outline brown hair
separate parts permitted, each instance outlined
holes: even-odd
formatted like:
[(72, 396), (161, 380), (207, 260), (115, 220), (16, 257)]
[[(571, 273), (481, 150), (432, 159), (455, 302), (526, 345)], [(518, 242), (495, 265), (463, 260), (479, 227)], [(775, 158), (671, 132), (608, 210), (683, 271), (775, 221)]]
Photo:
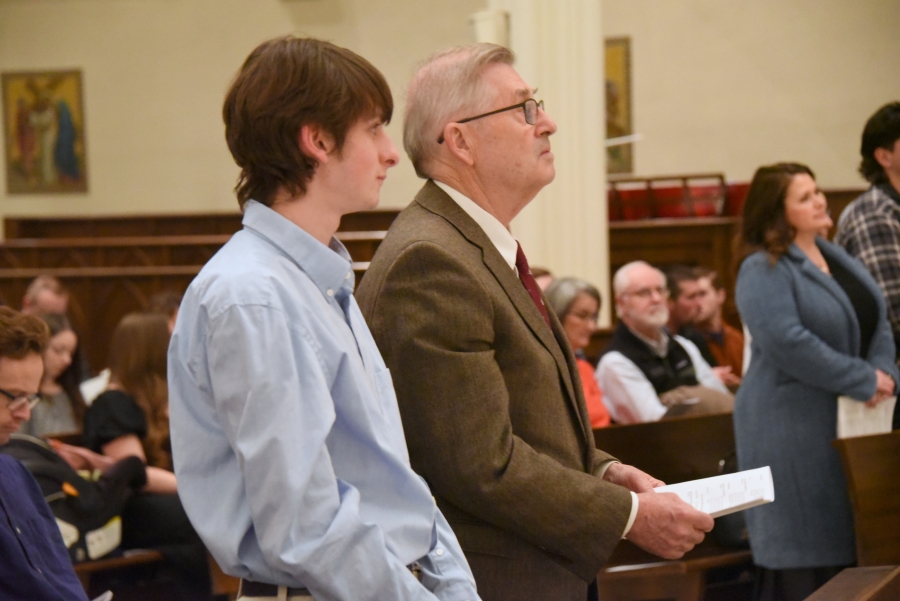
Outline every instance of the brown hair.
[(356, 121), (369, 115), (389, 121), (393, 110), (392, 96), (384, 76), (366, 60), (353, 52), (324, 41), (286, 36), (264, 42), (248, 56), (228, 91), (223, 109), (228, 147), (241, 171), (235, 191), (241, 207), (251, 198), (270, 207), (277, 191), (283, 187), (293, 196), (304, 195), (318, 162), (303, 154), (299, 146), (298, 135), (303, 125), (318, 125), (334, 139), (337, 153), (342, 149), (348, 130)]
[[(82, 379), (82, 367), (83, 363), (80, 344), (78, 344), (73, 352), (69, 366), (56, 378), (56, 382), (62, 388), (69, 400), (75, 422), (80, 429), (83, 424), (83, 419), (87, 406), (80, 389), (80, 383)], [(48, 325), (50, 339), (65, 331), (74, 331), (69, 320), (65, 315), (57, 313), (49, 313), (38, 316)]]
[(167, 375), (167, 353), (169, 338), (166, 316), (158, 314), (133, 313), (125, 316), (119, 323), (113, 332), (109, 350), (109, 367), (111, 371), (111, 380), (119, 384), (124, 391), (132, 395), (144, 413), (148, 427), (147, 434), (142, 442), (148, 465), (172, 470), (171, 454), (168, 448), (169, 437)]
[(676, 301), (682, 294), (681, 283), (696, 281), (701, 277), (696, 268), (681, 264), (677, 264), (669, 267), (665, 270), (666, 280), (669, 291), (669, 296), (672, 301)]
[(724, 284), (716, 271), (707, 267), (699, 266), (694, 269), (698, 279), (703, 278), (709, 278), (713, 288), (718, 291), (724, 289)]
[(36, 316), (23, 314), (8, 307), (0, 306), (0, 357), (5, 357), (17, 360), (24, 358), (32, 353), (42, 355), (48, 343), (50, 336), (49, 328), (46, 323)]
[(740, 231), (735, 240), (735, 248), (736, 268), (749, 255), (760, 250), (766, 251), (770, 257), (770, 261), (773, 265), (787, 250), (796, 235), (796, 229), (788, 223), (785, 213), (785, 197), (791, 182), (796, 175), (806, 174), (815, 179), (814, 172), (805, 165), (797, 163), (780, 163), (761, 167), (754, 174), (743, 209)]

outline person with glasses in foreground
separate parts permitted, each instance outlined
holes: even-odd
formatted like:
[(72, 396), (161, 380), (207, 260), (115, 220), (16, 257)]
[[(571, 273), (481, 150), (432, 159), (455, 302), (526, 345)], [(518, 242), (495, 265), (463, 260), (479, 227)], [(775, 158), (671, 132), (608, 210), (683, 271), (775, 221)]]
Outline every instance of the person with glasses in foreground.
[(598, 384), (604, 392), (604, 400), (615, 422), (624, 424), (657, 421), (666, 417), (729, 412), (733, 410), (733, 397), (702, 356), (695, 344), (676, 334), (670, 334), (666, 328), (669, 317), (668, 299), (669, 293), (665, 274), (642, 260), (623, 265), (614, 275), (613, 288), (619, 322), (599, 362), (595, 373)]
[(679, 557), (701, 540), (714, 522), (673, 495), (652, 492), (662, 482), (596, 449), (575, 360), (558, 319), (547, 309), (521, 248), (508, 229), (510, 222), (556, 174), (549, 139), (557, 128), (530, 86), (515, 72), (512, 53), (499, 45), (483, 44), (441, 52), (423, 65), (409, 84), (403, 141), (417, 173), (428, 180), (411, 204), (398, 216), (374, 257), (356, 296), (393, 376), (413, 467), (425, 478), (464, 549), (483, 600), (585, 601), (596, 576), (623, 535), (644, 548), (667, 557)]
[[(35, 480), (22, 464), (8, 455), (0, 453), (0, 558), (0, 597), (5, 601), (87, 601), (86, 595), (76, 575), (56, 522)], [(49, 339), (49, 327), (37, 316), (21, 314), (7, 307), (0, 307), (0, 445), (8, 444), (11, 435), (30, 417), (31, 410), (40, 399), (38, 392), (43, 371), (42, 355)]]

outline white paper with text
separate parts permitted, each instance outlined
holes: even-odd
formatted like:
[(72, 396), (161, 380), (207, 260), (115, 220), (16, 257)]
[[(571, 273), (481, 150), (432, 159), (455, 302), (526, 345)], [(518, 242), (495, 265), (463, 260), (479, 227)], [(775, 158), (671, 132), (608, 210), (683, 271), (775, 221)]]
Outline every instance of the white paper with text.
[(891, 397), (872, 408), (867, 407), (865, 403), (846, 396), (838, 396), (838, 405), (837, 438), (846, 438), (879, 434), (888, 433), (892, 431), (892, 419), (897, 397)]
[(718, 517), (766, 503), (774, 501), (774, 487), (770, 467), (765, 467), (659, 487), (654, 489), (657, 492), (673, 492), (691, 506), (714, 517)]

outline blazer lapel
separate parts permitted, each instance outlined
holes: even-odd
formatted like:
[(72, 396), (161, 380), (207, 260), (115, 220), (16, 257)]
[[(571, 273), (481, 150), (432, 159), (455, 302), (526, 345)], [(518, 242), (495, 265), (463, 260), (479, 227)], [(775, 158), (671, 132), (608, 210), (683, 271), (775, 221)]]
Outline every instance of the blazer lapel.
[[(815, 281), (830, 293), (839, 303), (846, 313), (849, 320), (854, 326), (851, 330), (851, 349), (854, 354), (858, 354), (860, 347), (860, 328), (856, 312), (845, 291), (830, 275), (826, 274), (812, 263), (803, 251), (798, 248), (795, 244), (791, 244), (788, 250), (789, 255), (798, 263), (801, 270), (807, 277)], [(831, 258), (836, 258), (833, 253), (819, 245), (821, 250)]]
[[(426, 209), (444, 218), (456, 228), (467, 240), (481, 249), (484, 263), (503, 289), (518, 312), (535, 336), (554, 358), (569, 399), (583, 429), (586, 423), (586, 416), (582, 415), (577, 402), (569, 364), (554, 331), (549, 328), (515, 271), (511, 269), (479, 225), (441, 189), (429, 180), (417, 196), (416, 201)], [(551, 316), (551, 323), (556, 319)]]

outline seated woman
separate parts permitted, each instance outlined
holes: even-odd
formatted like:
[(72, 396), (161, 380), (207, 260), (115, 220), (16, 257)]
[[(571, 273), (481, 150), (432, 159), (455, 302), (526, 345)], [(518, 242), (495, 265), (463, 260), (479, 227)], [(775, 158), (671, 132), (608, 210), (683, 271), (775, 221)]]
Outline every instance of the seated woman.
[(166, 374), (169, 334), (166, 316), (155, 314), (128, 314), (120, 321), (113, 333), (109, 351), (110, 383), (107, 390), (95, 399), (84, 415), (83, 443), (87, 448), (117, 460), (129, 456), (137, 456), (147, 464), (147, 484), (143, 494), (131, 498), (123, 514), (123, 548), (154, 548), (162, 552), (177, 571), (176, 578), (185, 599), (201, 599), (209, 595), (210, 588), (205, 549), (189, 522), (177, 495), (176, 479), (173, 473), (168, 420), (168, 396)]
[(575, 354), (592, 428), (597, 429), (610, 425), (610, 415), (602, 400), (602, 393), (594, 377), (594, 368), (586, 359), (583, 352), (590, 342), (591, 335), (595, 332), (600, 304), (600, 295), (598, 290), (588, 282), (574, 277), (565, 277), (553, 281), (545, 290), (545, 296), (551, 308), (559, 319)]
[(50, 327), (51, 337), (43, 356), (44, 362), (44, 372), (40, 388), (41, 400), (32, 410), (30, 420), (23, 424), (20, 432), (37, 437), (44, 437), (48, 435), (76, 433), (82, 429), (82, 421), (86, 406), (79, 389), (78, 361), (73, 361), (79, 339), (73, 330), (67, 317), (63, 314), (51, 313), (39, 316)]

